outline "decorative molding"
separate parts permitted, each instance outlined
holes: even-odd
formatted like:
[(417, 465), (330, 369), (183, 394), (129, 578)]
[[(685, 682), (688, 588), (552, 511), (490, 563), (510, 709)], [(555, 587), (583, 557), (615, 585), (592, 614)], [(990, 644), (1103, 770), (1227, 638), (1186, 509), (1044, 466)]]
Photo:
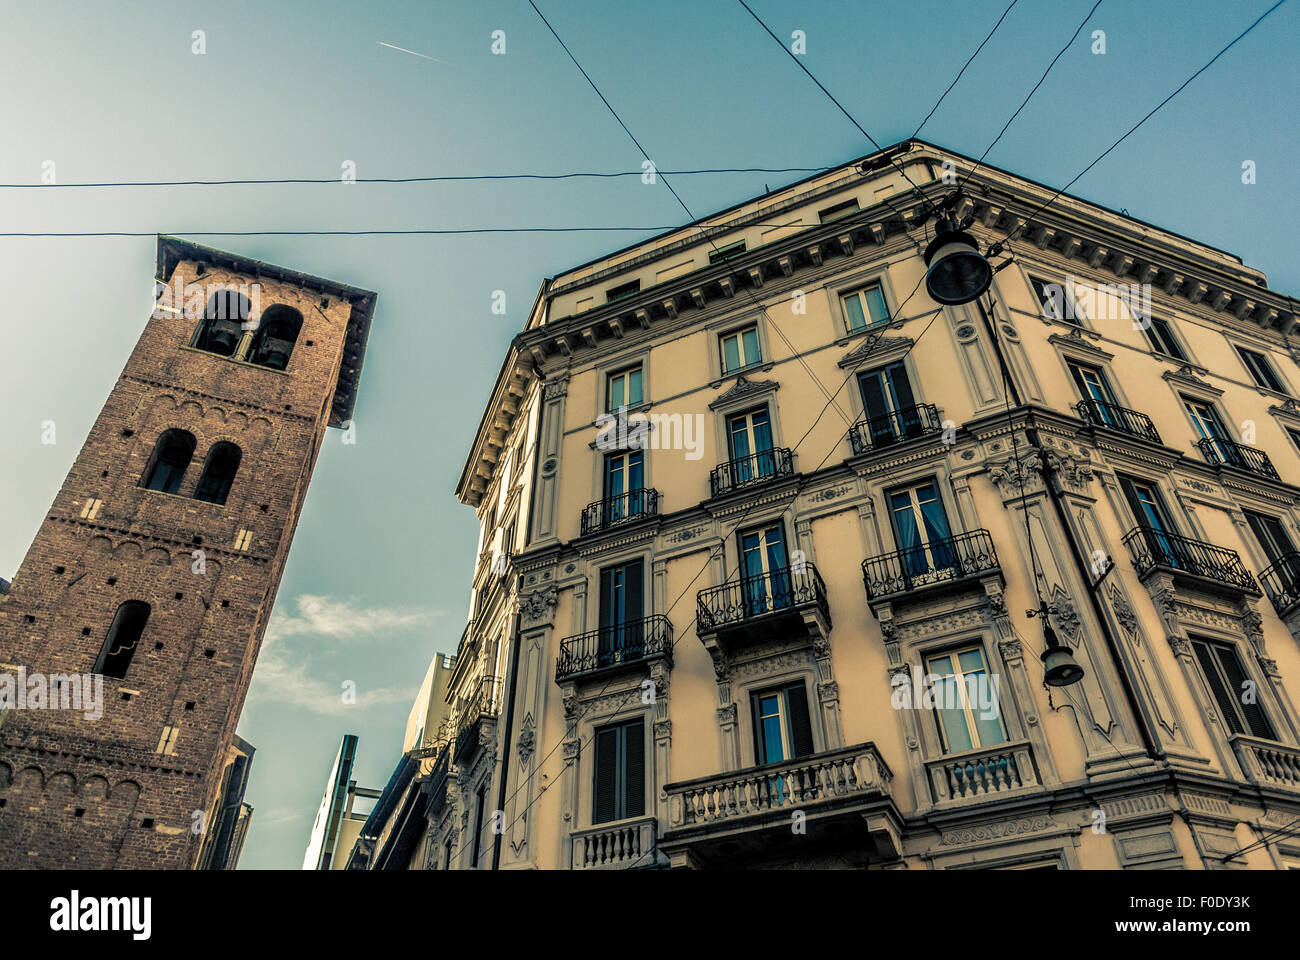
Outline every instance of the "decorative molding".
[(535, 625), (549, 621), (558, 601), (556, 588), (553, 584), (541, 590), (520, 596), (520, 610), (526, 624)]
[(737, 377), (733, 385), (726, 391), (710, 402), (709, 409), (714, 410), (751, 398), (772, 393), (779, 389), (779, 382), (764, 380), (751, 380), (742, 375)]

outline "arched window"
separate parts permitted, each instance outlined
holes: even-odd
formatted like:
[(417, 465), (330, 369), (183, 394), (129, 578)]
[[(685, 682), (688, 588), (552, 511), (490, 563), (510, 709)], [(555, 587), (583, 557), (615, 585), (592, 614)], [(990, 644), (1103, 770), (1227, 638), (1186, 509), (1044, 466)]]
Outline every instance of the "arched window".
[(252, 308), (248, 298), (233, 290), (223, 290), (215, 293), (208, 299), (204, 316), (195, 345), (198, 349), (224, 356), (233, 356), (242, 338), (243, 324), (251, 319)]
[(187, 431), (173, 428), (165, 431), (159, 438), (155, 447), (149, 468), (141, 485), (148, 489), (174, 494), (178, 492), (184, 474), (192, 458), (196, 442), (194, 436)]
[(151, 612), (150, 604), (137, 600), (129, 600), (120, 605), (113, 620), (93, 672), (111, 678), (124, 679), (138, 645)]
[(280, 304), (267, 309), (261, 318), (248, 357), (249, 362), (278, 370), (284, 370), (287, 366), (302, 325), (302, 315), (295, 309)]
[(241, 460), (242, 453), (239, 447), (232, 443), (223, 441), (214, 444), (207, 456), (195, 493), (195, 499), (218, 504), (225, 503)]

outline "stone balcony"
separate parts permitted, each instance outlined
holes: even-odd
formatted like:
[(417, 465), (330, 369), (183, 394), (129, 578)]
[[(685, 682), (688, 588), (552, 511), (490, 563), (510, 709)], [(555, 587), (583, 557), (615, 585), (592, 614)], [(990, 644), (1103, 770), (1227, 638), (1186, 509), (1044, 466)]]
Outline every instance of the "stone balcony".
[[(859, 850), (864, 861), (895, 861), (900, 854), (900, 819), (892, 795), (892, 773), (872, 743), (868, 742), (803, 757), (666, 785), (670, 825), (658, 845), (674, 867), (715, 865), (804, 855), (824, 847)], [(803, 815), (806, 834), (791, 830), (795, 814)]]
[(1230, 738), (1234, 752), (1247, 778), (1259, 787), (1278, 789), (1300, 794), (1300, 748), (1238, 733)]
[(1035, 790), (1041, 786), (1029, 741), (1023, 740), (942, 756), (925, 762), (926, 776), (930, 786), (933, 801), (936, 805), (963, 804)]
[(598, 825), (574, 832), (571, 836), (570, 868), (574, 870), (597, 870), (647, 868), (656, 865), (656, 849), (657, 820), (653, 815), (634, 819)]

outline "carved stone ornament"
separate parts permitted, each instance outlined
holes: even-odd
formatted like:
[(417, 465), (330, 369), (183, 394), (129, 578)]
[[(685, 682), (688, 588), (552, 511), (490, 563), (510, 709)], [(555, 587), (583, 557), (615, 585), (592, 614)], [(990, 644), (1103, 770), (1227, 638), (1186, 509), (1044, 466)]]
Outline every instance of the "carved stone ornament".
[(734, 725), (737, 721), (737, 707), (735, 703), (732, 703), (717, 709), (717, 718), (719, 725), (723, 726), (730, 725)]
[(654, 727), (654, 735), (657, 740), (666, 740), (671, 738), (672, 732), (672, 724), (671, 720), (660, 720), (655, 722)]
[(525, 718), (521, 727), (517, 743), (517, 751), (521, 766), (526, 766), (535, 748), (535, 725), (531, 712)]
[(572, 720), (576, 718), (577, 704), (578, 703), (576, 694), (571, 691), (564, 694), (562, 700), (564, 713), (567, 720)]
[(1242, 617), (1241, 621), (1243, 633), (1254, 645), (1259, 646), (1263, 639), (1262, 622), (1262, 616), (1256, 610), (1248, 610)]
[(1189, 641), (1181, 637), (1171, 635), (1167, 637), (1168, 642), (1175, 655), (1190, 657), (1192, 653), (1191, 647)]
[(1072, 599), (1058, 586), (1053, 590), (1054, 595), (1048, 605), (1049, 611), (1062, 631), (1072, 638), (1076, 635), (1080, 625), (1080, 620)]
[(999, 488), (1006, 486), (1018, 491), (1026, 484), (1032, 482), (1038, 466), (1036, 456), (1029, 456), (1017, 461), (1010, 458), (1000, 462), (987, 464), (990, 481)]
[(1138, 625), (1137, 617), (1131, 606), (1122, 592), (1116, 585), (1112, 583), (1109, 590), (1111, 602), (1116, 618), (1124, 630), (1130, 634), (1136, 634)]
[(995, 618), (1002, 617), (1007, 615), (1007, 610), (1005, 596), (1000, 592), (986, 594), (985, 600), (985, 606), (990, 616)]
[(821, 702), (825, 703), (830, 702), (837, 701), (839, 696), (839, 689), (836, 681), (831, 680), (818, 683), (818, 691)]
[(1269, 677), (1273, 679), (1280, 679), (1281, 675), (1276, 660), (1262, 656), (1258, 656), (1257, 660), (1263, 672)]
[(755, 395), (775, 391), (779, 386), (778, 382), (763, 380), (750, 380), (741, 374), (729, 389), (716, 398), (709, 404), (712, 410)]
[(560, 377), (545, 382), (544, 389), (544, 400), (551, 400), (567, 396), (568, 377)]
[(574, 737), (574, 739), (565, 740), (562, 745), (562, 758), (567, 761), (576, 759), (579, 756), (581, 747), (581, 740)]
[(999, 641), (999, 649), (1004, 660), (1008, 662), (1012, 662), (1021, 658), (1023, 654), (1021, 641), (1016, 638), (1011, 638)]
[(536, 592), (523, 595), (520, 600), (520, 609), (526, 623), (535, 624), (549, 619), (552, 611), (557, 606), (557, 590), (553, 585), (545, 589)]

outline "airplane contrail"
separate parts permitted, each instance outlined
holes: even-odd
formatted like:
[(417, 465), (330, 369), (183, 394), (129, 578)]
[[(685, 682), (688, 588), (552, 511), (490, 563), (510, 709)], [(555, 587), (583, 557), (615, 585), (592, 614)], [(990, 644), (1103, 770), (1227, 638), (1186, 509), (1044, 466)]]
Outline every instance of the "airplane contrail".
[(380, 45), (402, 52), (433, 61), (446, 64), (447, 62), (418, 52), (407, 49), (382, 41), (376, 41)]

